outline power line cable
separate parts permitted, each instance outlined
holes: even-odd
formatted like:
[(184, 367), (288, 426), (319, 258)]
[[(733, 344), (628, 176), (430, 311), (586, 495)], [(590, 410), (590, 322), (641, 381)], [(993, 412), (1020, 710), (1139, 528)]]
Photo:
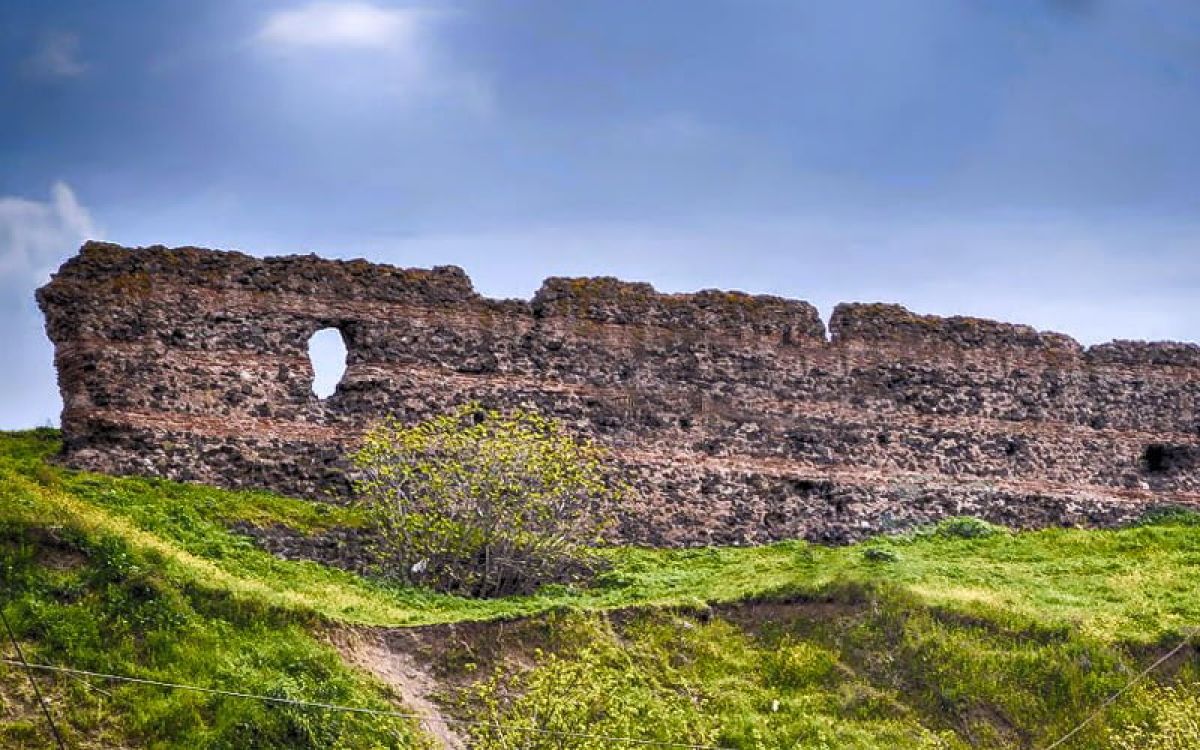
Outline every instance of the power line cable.
[(1106, 698), (1098, 707), (1073, 729), (1045, 748), (1045, 750), (1053, 750), (1064, 744), (1068, 740), (1087, 726), (1104, 712), (1114, 702), (1137, 683), (1188, 645), (1200, 632), (1200, 626), (1196, 626), (1185, 636), (1181, 642), (1136, 675), (1124, 686)]
[[(46, 664), (24, 663), (26, 669), (36, 669), (71, 675), (190, 691), (214, 695), (250, 699), (279, 704), (377, 716), (485, 727), (503, 730), (505, 725), (495, 722), (430, 716), (425, 714), (319, 702), (211, 688), (157, 680), (105, 673)], [(634, 745), (676, 748), (683, 750), (733, 750), (722, 746), (651, 740), (629, 737), (536, 728), (520, 728), (508, 727), (514, 731), (535, 733), (566, 738), (606, 740)], [(23, 663), (7, 658), (0, 658), (0, 663), (18, 665)]]
[(0, 618), (19, 659), (19, 663), (6, 658), (2, 661), (11, 664), (18, 664), (24, 667), (30, 683), (53, 736), (60, 750), (66, 750), (66, 745), (49, 710), (36, 679), (31, 665), (27, 662), (14, 631), (0, 606)]

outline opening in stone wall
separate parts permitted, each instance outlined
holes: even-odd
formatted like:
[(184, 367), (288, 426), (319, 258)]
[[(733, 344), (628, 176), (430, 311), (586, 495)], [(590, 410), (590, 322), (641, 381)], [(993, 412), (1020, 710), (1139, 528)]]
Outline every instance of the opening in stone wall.
[(1165, 445), (1159, 444), (1149, 444), (1145, 449), (1143, 453), (1142, 460), (1146, 470), (1152, 473), (1161, 473), (1167, 470), (1167, 449)]
[(1153, 443), (1146, 446), (1141, 456), (1142, 466), (1149, 473), (1167, 473), (1183, 471), (1193, 471), (1200, 466), (1200, 449), (1194, 446), (1159, 443)]
[(341, 333), (337, 328), (325, 328), (313, 333), (308, 342), (308, 352), (314, 375), (311, 389), (318, 398), (324, 399), (333, 394), (345, 373), (347, 349)]

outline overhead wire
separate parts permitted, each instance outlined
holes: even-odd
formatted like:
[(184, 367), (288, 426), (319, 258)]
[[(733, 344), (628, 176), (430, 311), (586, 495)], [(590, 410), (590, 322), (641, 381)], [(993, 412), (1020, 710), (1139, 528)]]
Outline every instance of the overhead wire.
[(1061, 746), (1096, 719), (1111, 705), (1138, 682), (1143, 679), (1158, 667), (1186, 647), (1200, 632), (1200, 626), (1196, 626), (1190, 630), (1180, 643), (1160, 657), (1136, 675), (1118, 690), (1110, 695), (1082, 721), (1067, 733), (1051, 744), (1045, 747), (1044, 750), (1053, 750)]
[(270, 703), (358, 714), (469, 726), (478, 726), (566, 738), (604, 740), (634, 745), (673, 748), (681, 750), (733, 750), (722, 746), (647, 739), (563, 730), (554, 730), (532, 727), (514, 727), (491, 721), (439, 717), (426, 714), (321, 702), (190, 685), (182, 683), (106, 673), (39, 663), (24, 663), (6, 658), (0, 658), (0, 663), (25, 666), (26, 668), (91, 678), (176, 689), (221, 696), (257, 700)]
[(65, 742), (50, 711), (32, 670), (33, 665), (28, 662), (25, 657), (15, 633), (1, 607), (0, 608), (0, 618), (17, 655), (19, 660), (2, 659), (6, 663), (22, 666), (25, 670), (43, 714), (59, 749), (66, 750)]

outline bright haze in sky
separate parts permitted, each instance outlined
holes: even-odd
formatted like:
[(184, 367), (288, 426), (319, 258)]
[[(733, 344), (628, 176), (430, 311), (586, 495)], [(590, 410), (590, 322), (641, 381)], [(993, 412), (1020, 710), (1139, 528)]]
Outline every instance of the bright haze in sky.
[(461, 265), (486, 295), (528, 297), (547, 275), (615, 275), (673, 292), (718, 287), (808, 299), (827, 316), (837, 301), (897, 301), (919, 312), (993, 317), (1065, 332), (1088, 344), (1111, 338), (1200, 340), (1200, 4), (1194, 1), (1022, 0), (707, 1), (317, 2), (6, 0), (0, 6), (0, 313), (7, 346), (0, 391), (0, 428), (55, 423), (60, 409), (51, 358), (32, 291), (89, 236), (132, 245), (200, 245), (268, 255), (308, 252), (412, 266)]

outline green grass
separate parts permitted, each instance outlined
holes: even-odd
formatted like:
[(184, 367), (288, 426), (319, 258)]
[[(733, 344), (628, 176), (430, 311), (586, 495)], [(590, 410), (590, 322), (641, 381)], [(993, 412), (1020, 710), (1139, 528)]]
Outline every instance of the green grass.
[(865, 547), (886, 552), (864, 556), (864, 546), (829, 548), (794, 541), (759, 547), (670, 550), (619, 548), (605, 551), (613, 567), (590, 588), (550, 587), (535, 596), (479, 601), (384, 585), (312, 563), (283, 561), (257, 549), (249, 540), (228, 530), (237, 521), (263, 525), (281, 523), (305, 531), (362, 522), (354, 510), (255, 492), (236, 492), (150, 479), (112, 477), (48, 467), (44, 460), (57, 450), (57, 433), (41, 430), (0, 435), (0, 518), (115, 534), (162, 556), (166, 574), (176, 580), (343, 622), (366, 625), (412, 625), (530, 615), (562, 607), (590, 610), (650, 605), (692, 606), (777, 595), (818, 595), (830, 588), (884, 584), (905, 589), (926, 604), (984, 616), (1022, 619), (1044, 626), (1068, 626), (1102, 639), (1152, 643), (1200, 621), (1200, 516), (1182, 513), (1139, 526), (1111, 531), (1056, 530), (964, 537), (947, 531), (878, 539)]
[[(588, 613), (565, 613), (549, 617), (540, 654), (483, 668), (489, 676), (461, 694), (469, 715), (503, 724), (503, 733), (486, 727), (475, 730), (474, 737), (484, 750), (506, 750), (516, 737), (526, 750), (555, 750), (557, 739), (523, 732), (533, 726), (567, 732), (582, 726), (593, 732), (744, 749), (833, 748), (1043, 748), (1063, 735), (1128, 680), (1140, 662), (1137, 653), (1073, 633), (1006, 629), (990, 622), (971, 622), (939, 614), (900, 594), (846, 594), (832, 602), (756, 608), (749, 606), (711, 613), (643, 610), (623, 619)], [(1155, 679), (1134, 687), (1068, 744), (1067, 748), (1191, 748), (1200, 746), (1200, 687), (1196, 680), (1200, 660), (1193, 659), (1155, 676), (1175, 683), (1163, 688)], [(603, 741), (578, 740), (569, 747), (600, 749), (612, 746)]]
[[(342, 664), (335, 651), (314, 637), (316, 620), (297, 609), (282, 609), (174, 575), (158, 546), (124, 536), (122, 527), (59, 523), (59, 517), (33, 517), (18, 497), (0, 496), (0, 604), (31, 661), (206, 687), (320, 701), (388, 708), (388, 697), (379, 686)], [(237, 748), (426, 748), (420, 733), (406, 722), (263, 704), (259, 702), (87, 679), (39, 676), (70, 747)], [(0, 747), (46, 748), (52, 743), (21, 670), (0, 664)], [(12, 651), (5, 639), (3, 653), (11, 659)]]
[[(533, 596), (479, 601), (388, 585), (316, 564), (279, 560), (228, 529), (232, 524), (283, 525), (305, 532), (363, 524), (355, 510), (271, 495), (64, 470), (45, 461), (59, 449), (56, 431), (0, 433), (0, 602), (36, 660), (334, 702), (384, 705), (381, 688), (342, 665), (318, 636), (328, 625), (401, 626), (542, 615), (570, 624), (527, 671), (506, 669), (502, 680), (479, 683), (475, 704), (508, 721), (562, 719), (623, 732), (637, 727), (744, 747), (1023, 747), (1065, 728), (1190, 625), (1200, 623), (1200, 515), (1169, 514), (1121, 530), (1008, 533), (968, 521), (838, 549), (791, 541), (762, 547), (677, 550), (606, 549), (612, 567), (588, 588), (552, 586)], [(76, 681), (56, 679), (53, 696), (81, 746), (226, 747), (408, 747), (416, 742), (409, 728), (391, 723), (316, 720), (312, 714), (204, 697), (108, 686), (104, 695)], [(1139, 689), (1076, 747), (1126, 747), (1124, 737), (1149, 747), (1173, 719), (1163, 706), (1194, 706), (1198, 692), (1185, 685)], [(749, 600), (849, 603), (852, 614), (825, 622), (810, 617), (780, 629), (732, 625), (712, 606)], [(18, 674), (0, 666), (0, 745), (42, 747), (46, 738)], [(661, 716), (637, 713), (649, 701), (663, 708)], [(631, 625), (614, 613), (639, 607)], [(1144, 735), (1121, 734), (1128, 725)]]
[[(549, 619), (547, 651), (536, 656), (537, 667), (515, 672), (507, 665), (495, 666), (489, 676), (461, 694), (472, 715), (505, 726), (502, 732), (487, 724), (473, 730), (473, 739), (482, 750), (505, 750), (515, 745), (530, 750), (553, 750), (558, 740), (528, 730), (535, 727), (568, 733), (584, 726), (590, 733), (741, 748), (965, 748), (951, 729), (929, 730), (895, 690), (881, 689), (847, 670), (837, 650), (810, 637), (750, 633), (746, 627), (718, 616), (699, 618), (681, 613), (646, 611), (621, 624), (594, 614), (563, 614)], [(613, 744), (601, 739), (574, 740), (570, 747), (603, 750)]]

